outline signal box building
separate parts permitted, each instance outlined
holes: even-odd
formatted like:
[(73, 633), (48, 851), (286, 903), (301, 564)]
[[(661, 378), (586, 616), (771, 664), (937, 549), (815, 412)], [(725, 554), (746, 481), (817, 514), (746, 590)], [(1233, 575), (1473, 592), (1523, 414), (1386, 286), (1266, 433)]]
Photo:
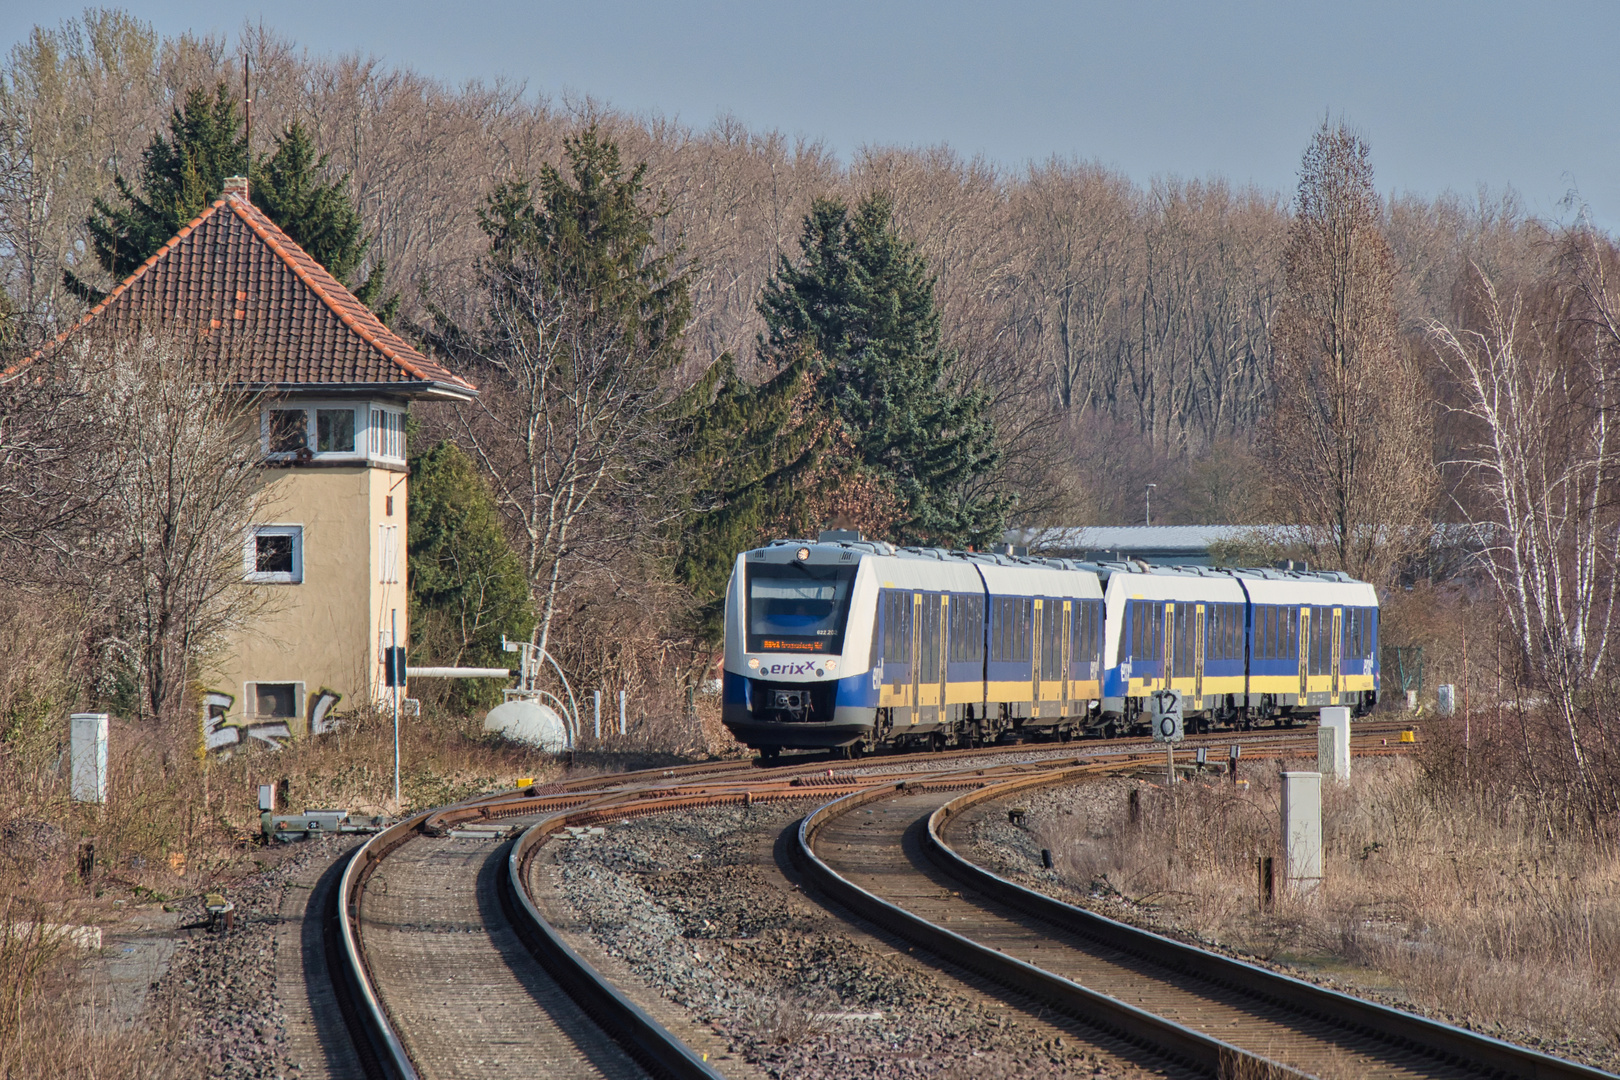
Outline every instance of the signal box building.
[(259, 438), (266, 474), (264, 519), (241, 523), (243, 578), (265, 594), (264, 614), (201, 673), (205, 746), (218, 751), (256, 739), (271, 744), (327, 728), (339, 711), (383, 698), (385, 678), (382, 650), (396, 630), (402, 645), (408, 632), (406, 412), (413, 399), (470, 400), (476, 387), (414, 349), (380, 320), (249, 201), (246, 180), (232, 177), (225, 193), (91, 310), (79, 325), (126, 333), (143, 326), (185, 330), (199, 339), (198, 359), (245, 391), (260, 394)]

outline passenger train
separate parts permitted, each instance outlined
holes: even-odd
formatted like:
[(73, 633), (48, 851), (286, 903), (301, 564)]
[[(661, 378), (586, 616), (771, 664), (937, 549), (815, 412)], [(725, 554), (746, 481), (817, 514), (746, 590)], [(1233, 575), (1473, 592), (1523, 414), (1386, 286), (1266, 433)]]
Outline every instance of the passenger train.
[(1289, 726), (1327, 706), (1342, 705), (1364, 714), (1379, 701), (1378, 604), (1374, 587), (1336, 572), (1168, 567), (914, 548), (824, 534), (819, 541), (782, 540), (739, 554), (726, 597), (723, 721), (736, 738), (771, 760), (783, 749), (831, 749), (852, 757), (881, 746), (945, 748), (1017, 739), (1123, 734), (1146, 730), (1145, 699), (1166, 686), (1182, 691), (1188, 730), (1269, 722)]

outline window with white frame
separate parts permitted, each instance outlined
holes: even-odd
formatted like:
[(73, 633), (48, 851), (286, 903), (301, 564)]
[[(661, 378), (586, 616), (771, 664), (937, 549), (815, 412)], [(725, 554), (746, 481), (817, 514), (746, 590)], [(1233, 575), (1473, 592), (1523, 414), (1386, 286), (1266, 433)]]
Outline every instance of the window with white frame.
[(398, 543), (399, 525), (379, 525), (379, 582), (383, 584), (396, 584), (399, 580), (399, 547)]
[(263, 451), (271, 458), (353, 458), (363, 456), (358, 434), (365, 408), (337, 403), (327, 404), (314, 403), (306, 406), (279, 405), (265, 409), (262, 416)]
[(307, 410), (299, 408), (272, 408), (266, 410), (264, 428), (266, 453), (274, 455), (291, 455), (309, 447)]
[(406, 414), (401, 411), (374, 406), (370, 409), (369, 424), (369, 450), (371, 455), (404, 462), (406, 455), (405, 424)]
[(268, 584), (297, 584), (302, 582), (302, 525), (258, 525), (248, 530), (244, 545), (244, 578), (250, 582)]
[(315, 450), (317, 454), (331, 453), (352, 454), (356, 452), (355, 431), (355, 410), (351, 408), (319, 408), (314, 410), (316, 433)]

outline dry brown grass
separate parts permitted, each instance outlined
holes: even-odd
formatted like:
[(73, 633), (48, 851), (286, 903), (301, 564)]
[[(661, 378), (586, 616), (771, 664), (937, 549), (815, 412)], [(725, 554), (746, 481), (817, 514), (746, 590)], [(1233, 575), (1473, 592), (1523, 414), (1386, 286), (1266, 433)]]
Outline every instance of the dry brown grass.
[[(167, 902), (231, 883), (257, 868), (257, 786), (284, 783), (292, 809), (335, 807), (375, 813), (436, 806), (531, 777), (541, 784), (571, 776), (677, 762), (671, 746), (695, 751), (703, 742), (698, 725), (682, 717), (645, 721), (596, 750), (565, 758), (533, 751), (482, 732), (480, 719), (435, 713), (402, 721), (402, 807), (393, 803), (392, 717), (376, 712), (353, 716), (335, 733), (291, 743), (281, 751), (253, 745), (229, 759), (204, 762), (199, 756), (197, 725), (111, 722), (108, 803), (86, 807), (70, 802), (65, 704), (39, 702), (20, 692), (10, 697), (13, 724), (0, 743), (0, 926), (108, 923), (140, 903)], [(151, 1014), (133, 1027), (107, 1021), (97, 1008), (77, 952), (52, 935), (36, 929), (0, 937), (0, 1080), (198, 1075), (163, 1050), (178, 1019)], [(80, 873), (85, 844), (94, 845), (90, 876)]]
[(1312, 896), (1283, 891), (1270, 911), (1259, 906), (1256, 858), (1277, 853), (1280, 768), (1315, 768), (1315, 761), (1255, 764), (1242, 770), (1252, 786), (1243, 791), (1221, 781), (1179, 785), (1173, 804), (1162, 788), (1140, 784), (1140, 819), (1131, 825), (1125, 795), (1088, 806), (1083, 823), (1060, 816), (1035, 823), (1041, 846), (1053, 849), (1064, 877), (1076, 888), (1111, 891), (1175, 927), (1261, 958), (1302, 962), (1371, 985), (1392, 985), (1420, 1007), (1491, 1030), (1575, 1043), (1600, 1059), (1620, 1054), (1620, 858), (1611, 833), (1571, 815), (1559, 816), (1515, 785), (1475, 782), (1451, 765), (1444, 747), (1420, 759), (1357, 759), (1351, 781), (1324, 786), (1325, 886)]

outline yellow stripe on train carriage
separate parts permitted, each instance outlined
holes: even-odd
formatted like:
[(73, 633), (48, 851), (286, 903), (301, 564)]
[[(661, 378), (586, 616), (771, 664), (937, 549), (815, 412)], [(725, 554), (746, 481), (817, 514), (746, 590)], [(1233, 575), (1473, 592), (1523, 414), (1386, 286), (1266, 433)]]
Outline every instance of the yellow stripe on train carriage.
[(1014, 681), (1000, 681), (988, 683), (986, 689), (987, 700), (1012, 702), (1017, 701), (1031, 701), (1031, 694), (1032, 684), (1031, 680), (1025, 679)]

